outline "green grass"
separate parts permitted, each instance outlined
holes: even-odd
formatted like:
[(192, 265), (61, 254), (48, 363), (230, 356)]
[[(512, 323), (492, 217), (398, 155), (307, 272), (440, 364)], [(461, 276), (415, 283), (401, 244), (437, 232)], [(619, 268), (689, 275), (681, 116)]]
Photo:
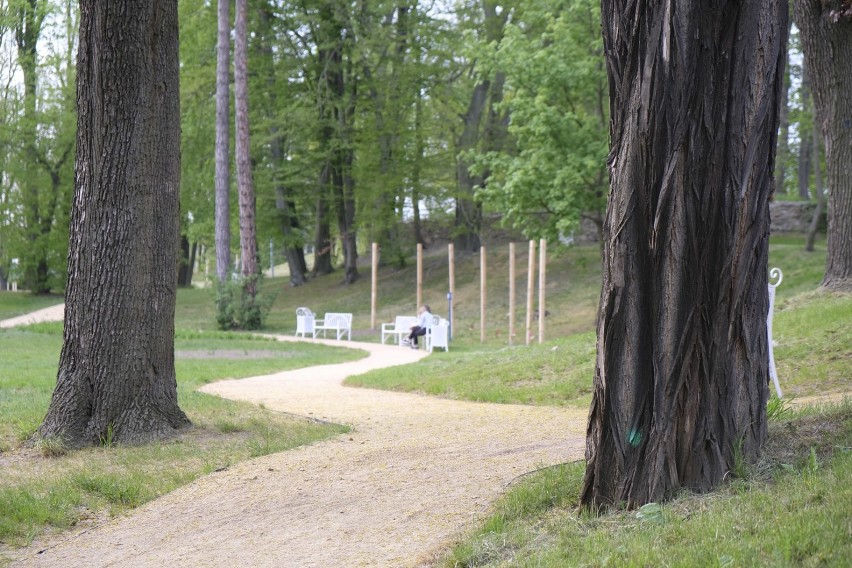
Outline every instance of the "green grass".
[(783, 461), (766, 464), (749, 479), (735, 481), (708, 496), (684, 493), (670, 503), (649, 505), (639, 511), (621, 511), (596, 516), (576, 509), (585, 465), (581, 462), (556, 467), (534, 474), (510, 490), (496, 505), (493, 512), (474, 533), (454, 547), (438, 564), (443, 567), (465, 567), (672, 566), (846, 566), (852, 549), (852, 517), (848, 514), (852, 505), (852, 406), (849, 402), (820, 414), (820, 430), (813, 436), (798, 436), (796, 429), (813, 427), (813, 419), (798, 417), (773, 425), (769, 434), (776, 447), (784, 448)]
[[(345, 426), (319, 423), (196, 392), (201, 385), (222, 378), (240, 378), (319, 364), (354, 360), (364, 355), (364, 351), (306, 343), (288, 343), (231, 333), (178, 331), (176, 342), (176, 368), (179, 404), (193, 422), (193, 428), (177, 440), (131, 448), (106, 443), (102, 447), (59, 453), (60, 457), (40, 457), (38, 450), (20, 449), (20, 445), (35, 432), (47, 408), (55, 381), (61, 338), (61, 323), (51, 323), (0, 331), (0, 350), (4, 355), (0, 378), (0, 542), (15, 546), (26, 544), (44, 531), (63, 530), (92, 516), (113, 515), (146, 502), (210, 472), (248, 458), (285, 450), (347, 431)], [(41, 445), (42, 453), (57, 449)]]
[(457, 351), (455, 345), (449, 353), (437, 352), (417, 363), (399, 368), (377, 370), (347, 379), (346, 384), (350, 385), (421, 393), (439, 396), (484, 402), (532, 404), (537, 405), (588, 405), (591, 399), (595, 354), (595, 338), (593, 333), (587, 332), (553, 340), (542, 345), (518, 346), (475, 350), (463, 347)]
[(40, 296), (34, 295), (28, 292), (5, 292), (0, 292), (0, 320), (7, 319), (52, 306), (63, 303), (64, 299), (61, 295), (52, 295)]

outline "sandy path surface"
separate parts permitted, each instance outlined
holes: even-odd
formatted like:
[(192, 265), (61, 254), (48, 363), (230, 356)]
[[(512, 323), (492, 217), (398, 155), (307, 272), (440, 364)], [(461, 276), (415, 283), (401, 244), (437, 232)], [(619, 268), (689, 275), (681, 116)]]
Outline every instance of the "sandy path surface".
[(145, 505), (130, 514), (68, 538), (45, 550), (24, 549), (14, 566), (238, 566), (349, 567), (364, 566), (401, 567), (426, 565), (435, 553), (488, 512), (491, 504), (517, 476), (536, 468), (583, 457), (586, 410), (469, 403), (408, 394), (342, 387), (345, 377), (376, 368), (412, 363), (426, 354), (394, 346), (351, 342), (351, 346), (369, 350), (370, 356), (359, 361), (208, 384), (202, 390), (224, 397), (264, 404), (268, 408), (351, 425), (354, 431), (334, 439), (241, 463), (201, 479)]

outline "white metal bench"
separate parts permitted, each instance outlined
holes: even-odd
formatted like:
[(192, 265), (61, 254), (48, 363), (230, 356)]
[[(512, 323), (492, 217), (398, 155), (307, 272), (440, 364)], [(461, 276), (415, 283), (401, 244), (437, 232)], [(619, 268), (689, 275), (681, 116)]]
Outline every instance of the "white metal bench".
[(350, 341), (351, 337), (352, 313), (325, 313), (323, 318), (314, 321), (313, 336), (315, 339), (320, 331), (326, 338), (326, 331), (331, 330), (336, 331), (336, 339), (340, 340), (345, 334)]
[(383, 323), (382, 326), (381, 336), (382, 344), (386, 343), (387, 338), (394, 336), (396, 336), (398, 345), (403, 345), (403, 340), (410, 332), (412, 327), (418, 324), (418, 319), (413, 316), (396, 316), (394, 323)]
[(305, 338), (309, 335), (313, 336), (314, 332), (315, 315), (309, 308), (303, 307), (298, 307), (296, 313), (297, 327), (295, 335)]
[(442, 348), (448, 353), (449, 331), (449, 321), (445, 319), (435, 316), (432, 325), (427, 332), (425, 338), (425, 347), (428, 352), (432, 352), (433, 348), (438, 347)]

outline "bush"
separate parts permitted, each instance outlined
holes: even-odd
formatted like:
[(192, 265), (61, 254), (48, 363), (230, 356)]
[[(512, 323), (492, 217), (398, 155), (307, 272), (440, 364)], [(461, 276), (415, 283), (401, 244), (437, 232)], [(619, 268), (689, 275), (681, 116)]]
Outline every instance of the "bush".
[(261, 329), (272, 304), (273, 297), (267, 298), (259, 293), (260, 276), (253, 276), (249, 277), (239, 277), (224, 283), (218, 283), (216, 287), (216, 321), (220, 330), (254, 330)]

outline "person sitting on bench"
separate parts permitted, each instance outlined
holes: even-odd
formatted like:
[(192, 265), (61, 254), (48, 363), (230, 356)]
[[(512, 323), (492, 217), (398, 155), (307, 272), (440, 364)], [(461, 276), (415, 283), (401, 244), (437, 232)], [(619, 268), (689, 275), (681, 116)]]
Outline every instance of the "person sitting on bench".
[(411, 331), (407, 338), (410, 346), (413, 349), (418, 349), (418, 337), (425, 336), (431, 325), (433, 317), (429, 305), (423, 305), (418, 311), (418, 325), (412, 326)]

